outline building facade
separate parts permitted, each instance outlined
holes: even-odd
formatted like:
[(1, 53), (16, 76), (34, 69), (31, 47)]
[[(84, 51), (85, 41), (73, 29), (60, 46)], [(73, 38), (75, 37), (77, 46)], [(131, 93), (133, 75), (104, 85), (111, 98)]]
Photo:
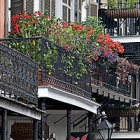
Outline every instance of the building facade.
[[(1, 103), (1, 124), (2, 132), (1, 130), (2, 140), (13, 139), (17, 140), (22, 139), (43, 139), (47, 139), (53, 132), (58, 140), (69, 139), (72, 133), (84, 135), (92, 133), (97, 133), (90, 127), (97, 128), (96, 124), (93, 120), (98, 116), (100, 111), (105, 111), (114, 127), (112, 139), (140, 139), (139, 130), (139, 115), (128, 115), (124, 116), (120, 114), (117, 116), (113, 114), (113, 110), (120, 108), (120, 106), (131, 105), (135, 102), (140, 100), (139, 91), (139, 72), (130, 74), (129, 79), (134, 84), (125, 86), (115, 76), (110, 79), (110, 74), (106, 68), (100, 68), (100, 72), (90, 78), (88, 74), (86, 78), (91, 82), (91, 91), (85, 88), (84, 91), (79, 88), (72, 85), (67, 81), (59, 77), (59, 72), (55, 75), (55, 79), (45, 75), (42, 71), (38, 71), (37, 65), (35, 62), (34, 70), (36, 67), (36, 76), (38, 75), (37, 70), (40, 75), (38, 79), (41, 83), (38, 82), (38, 90), (34, 91), (36, 96), (37, 104), (33, 105), (34, 102), (28, 103), (31, 97), (27, 97), (27, 102), (23, 103), (17, 102), (12, 103), (8, 94), (8, 99), (4, 99), (4, 104)], [(79, 23), (84, 20), (88, 16), (102, 17), (102, 21), (105, 25), (104, 31), (109, 33), (114, 41), (120, 41), (125, 47), (126, 52), (123, 55), (127, 57), (135, 63), (139, 65), (139, 38), (139, 16), (134, 18), (108, 18), (104, 11), (108, 8), (102, 5), (107, 1), (101, 1), (97, 2), (92, 0), (9, 0), (0, 0), (0, 25), (1, 51), (3, 47), (3, 43), (7, 40), (1, 39), (7, 37), (8, 33), (11, 29), (11, 25), (10, 22), (11, 16), (23, 10), (30, 13), (37, 11), (45, 12), (47, 10), (48, 14), (50, 17), (54, 16), (69, 22), (74, 22)], [(6, 74), (4, 69), (6, 66), (2, 58), (1, 60), (3, 67), (1, 67), (2, 74)], [(2, 88), (5, 85), (2, 85), (0, 90), (2, 95), (3, 92), (9, 93), (10, 92)], [(43, 44), (45, 42), (49, 43), (50, 42), (42, 38), (37, 38)], [(29, 74), (26, 75), (23, 69), (23, 75), (16, 79), (21, 78), (25, 76), (28, 79)], [(15, 39), (14, 41), (19, 43), (21, 40)], [(9, 107), (4, 107), (7, 103), (8, 100)], [(24, 132), (27, 138), (20, 134)], [(91, 99), (96, 97), (96, 102)], [(10, 110), (10, 113), (7, 114), (6, 110)], [(19, 94), (15, 96), (23, 96), (23, 94)], [(5, 117), (7, 117), (7, 121), (3, 121)], [(4, 51), (2, 51), (4, 56), (6, 55)], [(116, 75), (112, 71), (111, 75)], [(29, 79), (37, 78), (33, 76)], [(4, 79), (1, 79), (1, 83), (3, 83)], [(28, 80), (29, 84), (32, 80)], [(24, 84), (25, 88), (28, 84)], [(19, 127), (21, 131), (17, 131)], [(24, 39), (25, 43), (28, 40)], [(44, 78), (47, 84), (44, 83)], [(19, 74), (21, 73), (19, 68)], [(18, 85), (14, 85), (14, 88)], [(64, 88), (67, 87), (67, 90)], [(25, 130), (28, 129), (28, 132)]]

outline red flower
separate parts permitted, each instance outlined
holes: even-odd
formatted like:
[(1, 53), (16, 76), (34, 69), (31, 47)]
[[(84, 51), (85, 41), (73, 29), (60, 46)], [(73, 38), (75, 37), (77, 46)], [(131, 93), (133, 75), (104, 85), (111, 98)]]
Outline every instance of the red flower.
[(39, 11), (37, 11), (33, 14), (38, 15), (40, 15), (43, 14)]
[(103, 55), (106, 56), (107, 56), (108, 52), (106, 50), (106, 53), (105, 51)]
[(70, 48), (68, 44), (66, 44), (65, 47), (66, 50), (68, 51)]
[(47, 14), (46, 19), (49, 19), (49, 16)]
[(20, 34), (19, 28), (19, 24), (13, 24), (14, 29), (17, 34)]
[(93, 34), (93, 30), (90, 30), (87, 35), (89, 36)]
[(96, 57), (92, 58), (96, 61), (98, 60), (98, 57)]

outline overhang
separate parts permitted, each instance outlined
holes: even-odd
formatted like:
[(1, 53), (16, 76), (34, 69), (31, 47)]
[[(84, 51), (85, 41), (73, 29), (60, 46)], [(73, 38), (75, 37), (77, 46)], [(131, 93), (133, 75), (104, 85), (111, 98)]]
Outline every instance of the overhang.
[(85, 98), (77, 95), (75, 95), (69, 92), (64, 91), (54, 87), (50, 86), (40, 86), (38, 89), (38, 97), (41, 98), (49, 98), (62, 102), (76, 106), (89, 111), (93, 113), (97, 114), (97, 108), (101, 105), (97, 103), (96, 102)]
[(99, 86), (92, 84), (92, 92), (94, 93), (98, 93), (98, 95), (103, 95), (105, 97), (109, 97), (110, 99), (119, 100), (119, 101), (129, 103), (131, 101), (136, 101), (136, 99), (134, 98), (132, 98), (128, 96), (126, 96), (121, 93), (119, 94), (118, 92), (112, 91), (104, 87)]
[(17, 101), (13, 99), (5, 97), (0, 96), (0, 108), (2, 108), (13, 112), (16, 113), (23, 115), (27, 117), (29, 117), (33, 119), (41, 120), (41, 115), (42, 111), (37, 108), (33, 105), (30, 105), (22, 103), (19, 101)]

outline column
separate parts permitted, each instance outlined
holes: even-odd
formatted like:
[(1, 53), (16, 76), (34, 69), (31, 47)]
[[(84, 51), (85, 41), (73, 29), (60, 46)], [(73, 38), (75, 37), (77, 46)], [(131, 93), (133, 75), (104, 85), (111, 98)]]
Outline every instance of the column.
[(134, 130), (137, 131), (139, 130), (139, 126), (138, 117), (134, 117), (134, 123), (135, 125)]
[(94, 113), (90, 112), (88, 114), (88, 130), (89, 140), (92, 139), (93, 139), (92, 136), (93, 122), (93, 114)]
[(2, 119), (1, 117), (2, 126), (1, 139), (2, 140), (7, 140), (6, 136), (7, 126), (7, 110), (6, 109), (2, 109)]
[[(44, 140), (45, 138), (45, 113), (42, 112), (41, 117), (41, 140)], [(46, 99), (42, 99), (41, 104), (41, 108), (44, 112), (46, 109)]]
[(38, 140), (38, 120), (34, 119), (33, 120), (33, 140)]
[(128, 131), (132, 131), (132, 122), (131, 117), (127, 117), (128, 123)]
[(70, 140), (71, 132), (71, 114), (72, 116), (71, 109), (72, 111), (71, 107), (71, 105), (67, 110), (67, 140)]

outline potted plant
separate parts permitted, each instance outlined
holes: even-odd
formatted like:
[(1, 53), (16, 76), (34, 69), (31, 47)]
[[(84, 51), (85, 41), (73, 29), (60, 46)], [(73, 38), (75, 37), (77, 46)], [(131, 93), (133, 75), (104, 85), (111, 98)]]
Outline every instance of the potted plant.
[(137, 0), (108, 0), (106, 5), (104, 6), (106, 6), (110, 9), (106, 10), (106, 13), (108, 17), (117, 18), (134, 18), (140, 16), (140, 10), (136, 8)]

